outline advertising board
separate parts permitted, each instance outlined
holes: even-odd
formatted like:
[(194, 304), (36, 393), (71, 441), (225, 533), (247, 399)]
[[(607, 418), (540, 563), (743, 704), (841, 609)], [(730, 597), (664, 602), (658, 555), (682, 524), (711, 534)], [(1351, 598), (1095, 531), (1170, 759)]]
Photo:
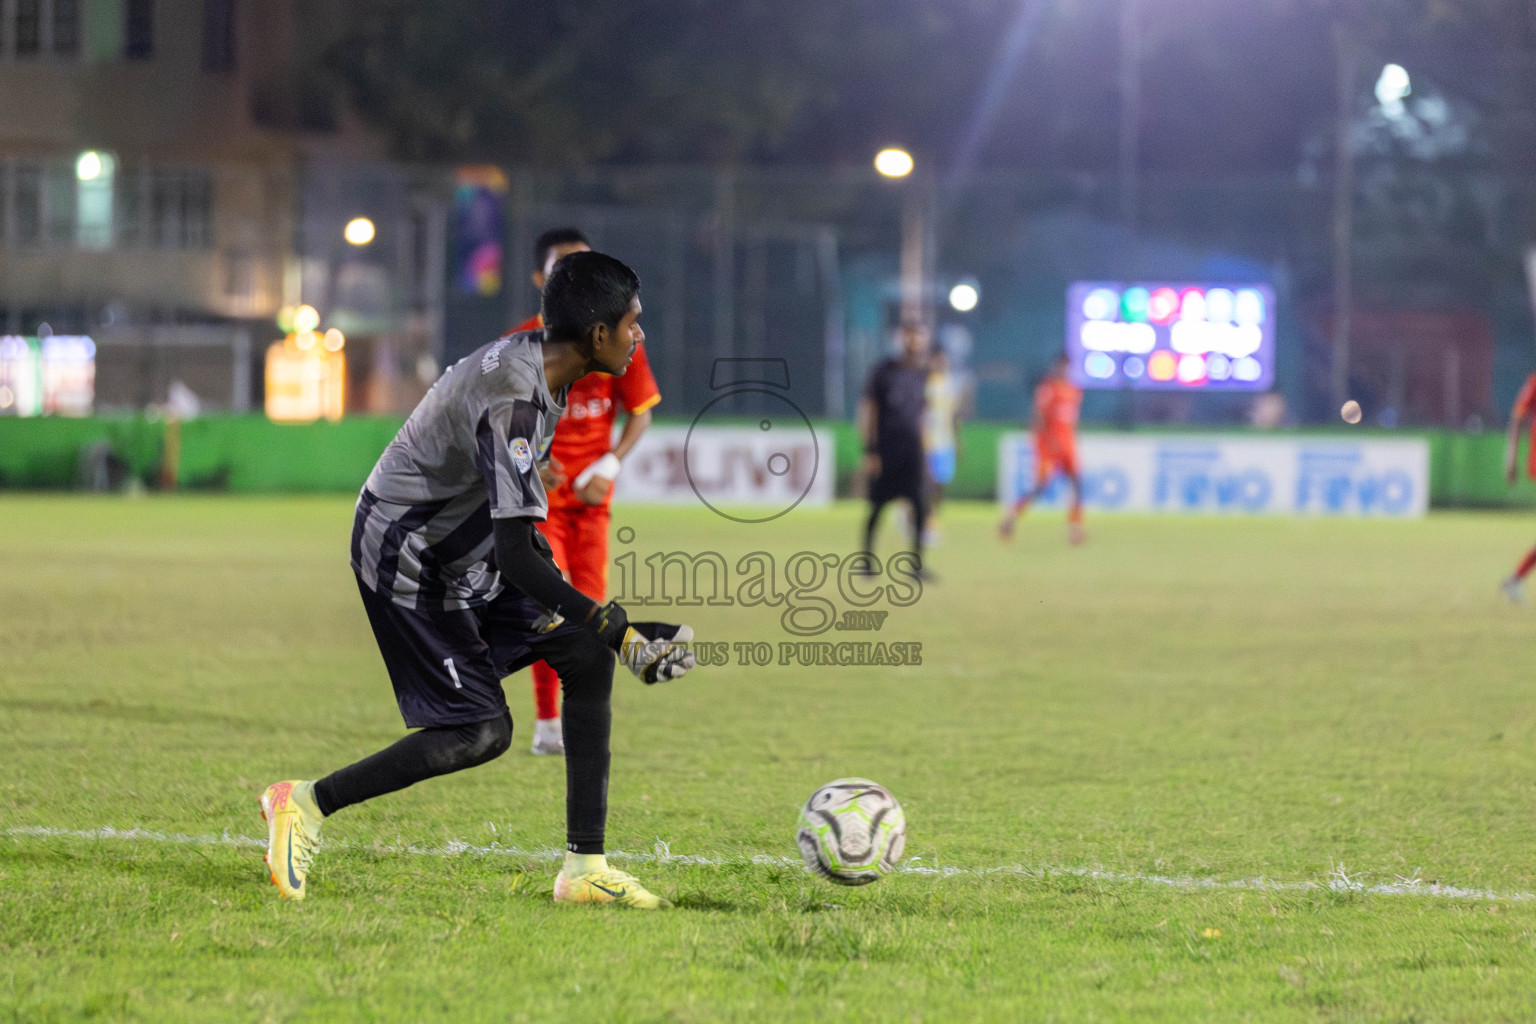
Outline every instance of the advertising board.
[(628, 456), (615, 486), (615, 497), (620, 503), (705, 504), (718, 510), (740, 505), (760, 508), (763, 514), (750, 516), (742, 521), (764, 521), (799, 505), (824, 505), (832, 502), (834, 485), (832, 439), (805, 429), (797, 431), (782, 429), (768, 431), (752, 426), (704, 426), (697, 423), (691, 426), (652, 425)]
[[(1428, 511), (1429, 450), (1423, 439), (1369, 439), (1357, 441), (1299, 438), (1251, 438), (1216, 435), (1088, 435), (1079, 438), (1078, 448), (1086, 505), (1093, 510), (1204, 514), (1417, 517)], [(1005, 434), (999, 441), (998, 490), (1000, 501), (1010, 504), (1034, 484), (1036, 455), (1029, 433)], [(1065, 481), (1057, 479), (1040, 501), (1047, 506), (1064, 504), (1068, 491)]]

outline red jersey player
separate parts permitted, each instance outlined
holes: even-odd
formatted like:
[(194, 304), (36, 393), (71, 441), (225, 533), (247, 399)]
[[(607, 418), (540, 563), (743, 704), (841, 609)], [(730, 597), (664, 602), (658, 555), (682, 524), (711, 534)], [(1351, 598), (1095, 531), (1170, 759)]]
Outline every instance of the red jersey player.
[[(1531, 423), (1531, 435), (1527, 457), (1527, 474), (1536, 480), (1536, 372), (1528, 377), (1517, 395), (1510, 415), (1506, 446), (1505, 469), (1507, 482), (1512, 486), (1518, 478), (1518, 469), (1520, 438), (1527, 423)], [(1502, 583), (1502, 590), (1512, 603), (1524, 604), (1523, 582), (1536, 564), (1536, 548), (1532, 548), (1522, 559), (1511, 576)]]
[(1076, 432), (1083, 392), (1067, 379), (1068, 360), (1063, 355), (1052, 362), (1051, 369), (1035, 390), (1033, 431), (1036, 454), (1036, 477), (1033, 489), (1017, 501), (1004, 517), (999, 526), (1000, 536), (1005, 539), (1011, 537), (1017, 520), (1034, 500), (1040, 496), (1058, 472), (1064, 474), (1073, 490), (1069, 514), (1069, 538), (1074, 545), (1084, 540), (1082, 521), (1082, 490), (1076, 446)]
[[(592, 372), (572, 385), (566, 399), (567, 407), (556, 427), (548, 470), (543, 472), (549, 500), (548, 519), (535, 524), (551, 545), (555, 561), (576, 589), (598, 601), (606, 600), (608, 537), (612, 488), (623, 460), (649, 425), (652, 409), (661, 399), (642, 344), (637, 346), (627, 373), (620, 377)], [(564, 746), (559, 711), (560, 676), (542, 660), (532, 668), (537, 720), (531, 749), (534, 754), (564, 754)], [(533, 282), (542, 292), (546, 276), (560, 259), (573, 252), (590, 251), (589, 242), (578, 230), (568, 228), (545, 231), (537, 241)], [(620, 404), (628, 416), (617, 443), (612, 443), (612, 427)], [(517, 326), (516, 331), (533, 330), (544, 326), (537, 315)]]

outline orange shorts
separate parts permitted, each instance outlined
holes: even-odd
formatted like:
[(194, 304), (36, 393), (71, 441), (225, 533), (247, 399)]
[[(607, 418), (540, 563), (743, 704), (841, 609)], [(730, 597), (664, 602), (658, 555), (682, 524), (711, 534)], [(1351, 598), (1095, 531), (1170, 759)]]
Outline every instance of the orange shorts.
[(1079, 471), (1077, 453), (1074, 444), (1036, 445), (1036, 486), (1045, 484), (1058, 472), (1071, 476), (1077, 476)]
[(608, 537), (611, 510), (605, 506), (585, 506), (577, 508), (559, 507), (551, 508), (545, 521), (535, 524), (549, 542), (556, 562), (567, 574), (573, 587), (597, 602), (604, 602), (606, 593)]

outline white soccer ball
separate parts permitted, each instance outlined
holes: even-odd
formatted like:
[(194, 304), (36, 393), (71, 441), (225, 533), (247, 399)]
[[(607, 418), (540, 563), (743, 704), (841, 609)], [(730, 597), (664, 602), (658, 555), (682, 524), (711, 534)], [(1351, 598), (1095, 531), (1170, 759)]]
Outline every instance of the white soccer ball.
[(874, 882), (896, 866), (904, 849), (906, 825), (903, 808), (886, 788), (864, 778), (845, 778), (828, 783), (813, 793), (800, 813), (796, 839), (808, 868), (838, 884), (853, 886)]

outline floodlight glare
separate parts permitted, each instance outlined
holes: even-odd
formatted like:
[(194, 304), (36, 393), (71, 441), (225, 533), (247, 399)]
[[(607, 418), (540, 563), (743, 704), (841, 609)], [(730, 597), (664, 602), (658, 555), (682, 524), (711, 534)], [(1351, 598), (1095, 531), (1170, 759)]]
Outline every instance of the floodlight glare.
[(879, 173), (887, 177), (898, 178), (904, 177), (910, 174), (915, 166), (912, 156), (904, 150), (897, 148), (888, 148), (879, 152), (876, 156), (874, 162), (875, 167)]
[(347, 242), (355, 246), (365, 246), (371, 243), (375, 236), (375, 225), (368, 217), (357, 217), (348, 222), (344, 230), (344, 236)]
[(979, 291), (975, 285), (965, 282), (961, 282), (952, 287), (948, 295), (949, 302), (953, 309), (960, 312), (969, 312), (977, 306), (979, 299)]
[(77, 180), (88, 181), (94, 180), (102, 174), (103, 164), (100, 154), (93, 151), (86, 151), (78, 157), (76, 167)]
[(1383, 67), (1374, 89), (1377, 100), (1383, 107), (1389, 107), (1399, 103), (1411, 93), (1411, 79), (1405, 68), (1395, 63), (1388, 63)]

